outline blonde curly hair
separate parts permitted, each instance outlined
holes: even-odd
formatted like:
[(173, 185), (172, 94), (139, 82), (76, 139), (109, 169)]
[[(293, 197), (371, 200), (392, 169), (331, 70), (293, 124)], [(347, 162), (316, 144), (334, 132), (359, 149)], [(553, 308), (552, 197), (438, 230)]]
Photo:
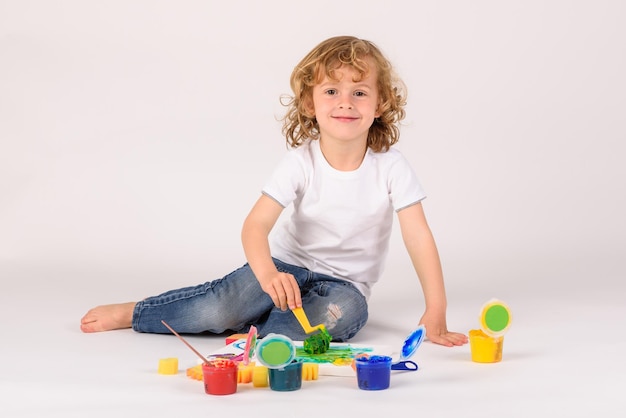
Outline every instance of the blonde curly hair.
[[(369, 41), (351, 36), (336, 36), (323, 41), (307, 54), (293, 70), (290, 80), (293, 96), (282, 96), (281, 103), (288, 109), (282, 119), (283, 123), (282, 133), (285, 135), (288, 146), (297, 147), (301, 145), (308, 139), (318, 140), (320, 135), (319, 128), (314, 114), (307, 110), (307, 104), (312, 103), (312, 88), (326, 76), (333, 79), (335, 70), (344, 65), (352, 67), (362, 80), (372, 70), (376, 71), (379, 97), (379, 106), (380, 116), (375, 119), (369, 130), (367, 146), (375, 152), (385, 152), (399, 140), (399, 122), (405, 118), (406, 88), (402, 80), (397, 77), (391, 64), (376, 45)], [(369, 68), (373, 61), (375, 69)]]

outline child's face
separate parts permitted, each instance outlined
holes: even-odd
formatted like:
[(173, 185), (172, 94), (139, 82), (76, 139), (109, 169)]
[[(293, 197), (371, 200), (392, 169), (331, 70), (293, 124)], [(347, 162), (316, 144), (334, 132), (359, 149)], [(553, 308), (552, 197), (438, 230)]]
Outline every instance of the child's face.
[(357, 141), (366, 143), (369, 129), (375, 118), (379, 116), (378, 107), (379, 98), (377, 86), (376, 72), (371, 70), (368, 76), (357, 82), (352, 81), (357, 73), (352, 67), (344, 65), (335, 71), (335, 76), (340, 81), (334, 81), (325, 76), (320, 83), (314, 86), (312, 96), (314, 113), (319, 126), (321, 140)]

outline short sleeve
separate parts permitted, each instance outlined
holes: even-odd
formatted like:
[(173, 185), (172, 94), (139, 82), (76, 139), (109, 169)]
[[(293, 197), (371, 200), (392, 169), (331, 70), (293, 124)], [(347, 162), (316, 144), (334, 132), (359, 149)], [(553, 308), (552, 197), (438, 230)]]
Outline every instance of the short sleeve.
[(296, 198), (303, 187), (305, 180), (305, 170), (302, 159), (296, 150), (290, 150), (283, 158), (276, 167), (262, 189), (262, 193), (273, 199), (285, 208), (291, 204)]
[(398, 152), (395, 160), (391, 166), (389, 172), (388, 186), (393, 207), (396, 212), (404, 208), (417, 203), (426, 198), (426, 194), (415, 172), (406, 158)]

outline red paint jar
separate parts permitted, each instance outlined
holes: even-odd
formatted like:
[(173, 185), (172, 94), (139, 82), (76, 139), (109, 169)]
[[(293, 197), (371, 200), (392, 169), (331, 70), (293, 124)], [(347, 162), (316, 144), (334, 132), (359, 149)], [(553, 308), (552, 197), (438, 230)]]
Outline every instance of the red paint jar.
[(227, 395), (235, 393), (237, 390), (237, 378), (238, 368), (237, 363), (226, 359), (216, 359), (202, 365), (205, 393), (212, 395)]

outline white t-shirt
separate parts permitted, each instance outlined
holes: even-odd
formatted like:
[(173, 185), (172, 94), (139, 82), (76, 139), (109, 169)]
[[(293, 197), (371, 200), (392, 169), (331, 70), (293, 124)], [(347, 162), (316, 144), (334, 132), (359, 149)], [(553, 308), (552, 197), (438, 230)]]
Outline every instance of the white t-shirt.
[(291, 219), (287, 222), (278, 223), (270, 235), (270, 244), (272, 256), (284, 262), (351, 282), (369, 299), (372, 287), (379, 279), (383, 271), (389, 245), (394, 213), (425, 198), (425, 193), (409, 163), (399, 151), (393, 148), (383, 153), (376, 153), (368, 149), (361, 166), (356, 170), (347, 172), (337, 170), (330, 166), (322, 154), (318, 140), (311, 140), (299, 147), (291, 149), (279, 164), (262, 191), (286, 208), (293, 203)]

